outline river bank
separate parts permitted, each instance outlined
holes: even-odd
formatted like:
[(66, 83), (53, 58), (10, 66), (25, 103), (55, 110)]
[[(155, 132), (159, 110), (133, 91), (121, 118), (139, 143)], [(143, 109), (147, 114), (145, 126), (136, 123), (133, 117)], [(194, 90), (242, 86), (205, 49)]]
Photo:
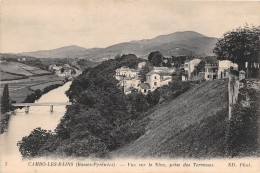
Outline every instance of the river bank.
[[(46, 82), (41, 84), (45, 84), (45, 87), (41, 87), (42, 89), (43, 90), (37, 89), (38, 90), (33, 90), (29, 87), (27, 88), (33, 92), (32, 94), (27, 95), (23, 102), (28, 103), (33, 103), (41, 98), (41, 96), (49, 92), (50, 91), (62, 86), (67, 82), (65, 80), (61, 82), (63, 83), (55, 83), (52, 85), (46, 85)], [(1, 114), (0, 121), (0, 134), (4, 133), (7, 128), (8, 128), (8, 124), (11, 116), (15, 114), (14, 112), (17, 108), (13, 108), (14, 111), (12, 111), (6, 113), (2, 115)], [(15, 102), (17, 101), (13, 101), (11, 102)], [(37, 85), (32, 85), (35, 86)]]
[(8, 128), (8, 123), (10, 119), (10, 117), (12, 113), (13, 112), (9, 112), (2, 115), (1, 113), (0, 122), (0, 134), (4, 133), (6, 131), (4, 130)]
[[(9, 119), (8, 127), (6, 132), (0, 135), (0, 142), (1, 146), (0, 151), (3, 156), (2, 159), (6, 160), (10, 160), (13, 158), (22, 160), (21, 155), (17, 146), (17, 142), (21, 140), (24, 136), (28, 136), (32, 130), (38, 127), (48, 130), (54, 130), (66, 111), (66, 106), (54, 106), (54, 112), (50, 112), (49, 107), (41, 106), (34, 106), (30, 108), (29, 113), (25, 113), (25, 109), (17, 109), (15, 112), (15, 116), (10, 116), (10, 121)], [(35, 101), (36, 103), (57, 102), (68, 102), (69, 100), (65, 93), (69, 88), (71, 83), (70, 81), (61, 86), (52, 90), (45, 94), (43, 94), (41, 98)]]
[(2, 95), (2, 91), (5, 84), (8, 84), (9, 92), (10, 99), (18, 103), (24, 102), (28, 95), (34, 94), (36, 90), (39, 89), (42, 91), (47, 87), (51, 85), (60, 84), (64, 84), (64, 82), (66, 82), (64, 77), (59, 77), (55, 75), (46, 75), (42, 76), (32, 76), (26, 79), (17, 80), (7, 81), (1, 81), (0, 84), (0, 95)]

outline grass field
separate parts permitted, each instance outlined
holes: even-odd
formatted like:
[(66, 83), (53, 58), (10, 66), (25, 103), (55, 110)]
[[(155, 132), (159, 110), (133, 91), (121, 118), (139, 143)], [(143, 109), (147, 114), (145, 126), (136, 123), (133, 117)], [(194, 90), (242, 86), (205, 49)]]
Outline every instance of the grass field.
[(0, 71), (0, 78), (2, 81), (9, 80), (14, 80), (26, 78), (26, 76), (17, 75), (4, 72)]
[[(40, 75), (46, 74), (50, 74), (50, 72), (43, 70), (40, 69), (36, 67), (28, 66), (28, 65), (16, 62), (2, 62), (0, 65), (0, 70), (4, 72), (10, 73), (15, 75), (15, 74), (27, 76)], [(7, 79), (6, 77), (5, 79)], [(2, 78), (1, 79), (2, 81)]]
[(44, 75), (42, 76), (31, 76), (26, 79), (23, 79), (11, 81), (1, 81), (0, 84), (0, 95), (2, 95), (2, 92), (5, 84), (8, 84), (10, 98), (13, 100), (15, 100), (17, 102), (23, 102), (27, 96), (27, 95), (32, 94), (34, 89), (38, 89), (42, 90), (46, 87), (54, 84), (61, 83), (64, 78), (58, 77), (54, 75)]

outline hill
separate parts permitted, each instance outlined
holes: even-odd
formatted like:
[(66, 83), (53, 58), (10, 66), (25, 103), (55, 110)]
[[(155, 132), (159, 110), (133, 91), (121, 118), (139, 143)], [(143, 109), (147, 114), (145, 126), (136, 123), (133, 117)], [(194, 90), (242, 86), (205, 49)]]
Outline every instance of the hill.
[(135, 41), (126, 42), (117, 44), (104, 48), (97, 48), (87, 49), (73, 45), (51, 50), (45, 50), (33, 52), (29, 52), (21, 53), (23, 55), (27, 55), (39, 58), (80, 58), (89, 59), (97, 61), (101, 61), (105, 59), (110, 59), (114, 57), (119, 54), (135, 54), (140, 57), (146, 57), (150, 52), (158, 50), (163, 52), (165, 56), (170, 56), (174, 55), (178, 56), (185, 55), (208, 56), (213, 55), (212, 51), (218, 39), (212, 37), (208, 37), (196, 32), (192, 31), (185, 31), (183, 32), (176, 32), (171, 34), (158, 36), (152, 39), (148, 39)]
[(73, 45), (72, 46), (68, 46), (55, 49), (51, 50), (41, 50), (33, 52), (30, 52), (20, 53), (20, 55), (24, 55), (31, 56), (39, 58), (75, 58), (79, 56), (81, 56), (79, 55), (87, 50), (87, 49), (77, 46)]
[(113, 157), (174, 157), (218, 157), (224, 155), (226, 122), (228, 101), (227, 91), (227, 81), (223, 80), (214, 80), (216, 81), (205, 82), (194, 86), (194, 87), (178, 97), (169, 102), (166, 102), (156, 107), (149, 115), (150, 121), (146, 128), (145, 133), (135, 141), (124, 147), (112, 153)]

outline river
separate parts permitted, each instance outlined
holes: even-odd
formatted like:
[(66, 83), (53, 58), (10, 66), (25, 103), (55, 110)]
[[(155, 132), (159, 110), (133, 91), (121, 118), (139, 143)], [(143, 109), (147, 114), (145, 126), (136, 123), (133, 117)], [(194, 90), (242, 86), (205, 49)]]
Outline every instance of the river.
[[(32, 130), (38, 127), (47, 130), (54, 130), (62, 117), (66, 111), (66, 106), (54, 106), (54, 111), (50, 112), (50, 106), (31, 106), (29, 112), (30, 113), (25, 113), (24, 109), (16, 109), (16, 115), (11, 116), (8, 126), (7, 132), (0, 135), (0, 140), (1, 148), (0, 146), (1, 159), (5, 160), (18, 159), (22, 160), (22, 157), (17, 146), (17, 142), (21, 140), (24, 136), (28, 136)], [(68, 82), (62, 86), (51, 91), (43, 95), (40, 99), (36, 101), (37, 103), (54, 102), (66, 102), (70, 100), (65, 96), (65, 92), (69, 89), (71, 82)]]

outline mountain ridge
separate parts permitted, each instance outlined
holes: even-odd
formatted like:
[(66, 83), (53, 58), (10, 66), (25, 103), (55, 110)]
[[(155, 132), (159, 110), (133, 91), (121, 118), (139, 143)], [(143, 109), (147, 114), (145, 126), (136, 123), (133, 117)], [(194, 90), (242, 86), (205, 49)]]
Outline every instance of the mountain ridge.
[[(140, 57), (143, 57), (150, 53), (150, 52), (158, 50), (163, 52), (164, 56), (169, 56), (176, 55), (174, 56), (188, 55), (192, 54), (196, 56), (213, 56), (213, 49), (218, 39), (213, 37), (208, 37), (194, 31), (179, 31), (171, 34), (160, 35), (151, 39), (135, 40), (128, 42), (124, 42), (112, 45), (105, 48), (89, 48), (89, 49), (75, 45), (67, 46), (62, 47), (50, 50), (42, 50), (31, 52), (24, 52), (19, 55), (25, 55), (32, 56), (38, 58), (75, 58), (88, 59), (96, 61), (101, 61), (101, 60), (114, 58), (118, 54), (128, 54), (133, 53)], [(174, 49), (180, 49), (179, 52)]]

